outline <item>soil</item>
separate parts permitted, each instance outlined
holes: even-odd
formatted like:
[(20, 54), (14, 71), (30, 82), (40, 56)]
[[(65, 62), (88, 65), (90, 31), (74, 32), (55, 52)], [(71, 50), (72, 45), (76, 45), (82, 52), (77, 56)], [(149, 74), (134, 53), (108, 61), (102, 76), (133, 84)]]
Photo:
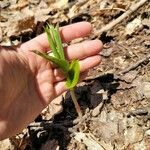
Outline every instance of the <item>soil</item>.
[(13, 137), (0, 142), (0, 149), (5, 150), (11, 149), (12, 150), (84, 150), (150, 150), (150, 1), (148, 0), (136, 10), (128, 15), (114, 26), (105, 31), (101, 31), (106, 25), (118, 18), (129, 10), (131, 6), (139, 2), (136, 0), (81, 0), (28, 0), (6, 0), (0, 1), (1, 11), (0, 41), (2, 45), (9, 46), (18, 44), (29, 40), (42, 33), (43, 29), (47, 22), (55, 25), (58, 23), (62, 26), (82, 21), (87, 21), (91, 23), (93, 27), (93, 32), (89, 37), (72, 41), (72, 43), (80, 42), (87, 39), (101, 39), (104, 45), (103, 51), (99, 54), (102, 56), (102, 63), (98, 66), (90, 70), (86, 79), (76, 87), (76, 94), (84, 115), (81, 120), (79, 119), (73, 105), (69, 92), (65, 93), (56, 99), (37, 117), (35, 121), (31, 124), (19, 134)]

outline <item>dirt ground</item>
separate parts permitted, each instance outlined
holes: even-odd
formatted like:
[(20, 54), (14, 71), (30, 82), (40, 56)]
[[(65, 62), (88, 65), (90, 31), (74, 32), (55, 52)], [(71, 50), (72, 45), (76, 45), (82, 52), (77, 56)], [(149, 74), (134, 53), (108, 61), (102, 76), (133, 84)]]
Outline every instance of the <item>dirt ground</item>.
[(30, 125), (19, 134), (11, 138), (0, 142), (0, 149), (3, 150), (87, 150), (150, 150), (150, 1), (148, 0), (42, 0), (0, 0), (1, 9), (0, 26), (0, 39), (1, 45), (15, 45), (27, 41), (43, 32), (43, 27), (47, 22), (54, 25), (58, 23), (61, 26), (82, 21), (87, 21), (91, 23), (93, 27), (93, 32), (88, 38), (81, 38), (71, 42), (73, 43), (80, 42), (84, 40), (99, 38), (104, 44), (103, 50), (100, 54), (102, 57), (102, 63), (98, 66), (90, 70), (87, 77), (76, 89), (77, 98), (84, 114), (83, 118), (79, 119), (75, 110), (69, 92), (65, 93), (53, 101)]

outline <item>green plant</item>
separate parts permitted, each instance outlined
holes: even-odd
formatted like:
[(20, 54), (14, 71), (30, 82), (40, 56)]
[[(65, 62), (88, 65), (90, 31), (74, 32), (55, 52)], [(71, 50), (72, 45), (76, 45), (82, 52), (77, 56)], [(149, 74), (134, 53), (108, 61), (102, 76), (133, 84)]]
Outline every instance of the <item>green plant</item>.
[(65, 57), (63, 47), (59, 32), (59, 28), (58, 25), (55, 27), (51, 25), (48, 24), (45, 29), (49, 43), (50, 46), (52, 50), (52, 53), (45, 53), (35, 50), (33, 52), (48, 60), (52, 62), (56, 65), (63, 70), (64, 74), (64, 75), (66, 78), (66, 88), (70, 90), (70, 93), (75, 106), (77, 112), (80, 118), (82, 115), (82, 113), (79, 105), (77, 101), (77, 99), (75, 95), (74, 88), (77, 84), (79, 79), (80, 70), (79, 61), (77, 60), (72, 60), (70, 63)]

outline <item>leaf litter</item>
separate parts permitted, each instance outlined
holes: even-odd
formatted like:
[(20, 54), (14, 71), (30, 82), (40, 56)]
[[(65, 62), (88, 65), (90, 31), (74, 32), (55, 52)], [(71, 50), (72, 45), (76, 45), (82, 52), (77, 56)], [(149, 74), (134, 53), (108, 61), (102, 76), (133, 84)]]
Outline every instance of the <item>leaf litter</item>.
[(81, 21), (88, 21), (92, 23), (93, 31), (89, 37), (75, 40), (71, 43), (76, 43), (84, 40), (97, 38), (101, 39), (104, 44), (104, 50), (101, 54), (103, 59), (100, 65), (90, 70), (86, 79), (76, 87), (77, 98), (84, 113), (83, 119), (77, 119), (77, 114), (72, 103), (70, 94), (67, 92), (57, 98), (37, 117), (35, 121), (28, 126), (23, 132), (11, 138), (0, 142), (1, 149), (5, 150), (10, 149), (50, 149), (54, 150), (65, 149), (71, 150), (75, 149), (84, 150), (88, 149), (121, 150), (125, 149), (138, 150), (146, 150), (150, 149), (150, 92), (150, 65), (148, 56), (150, 45), (150, 27), (149, 23), (150, 13), (150, 5), (148, 1), (145, 1), (144, 4), (137, 9), (126, 18), (107, 31), (100, 32), (102, 28), (128, 11), (132, 5), (143, 1), (133, 1), (129, 0), (125, 1), (115, 0), (117, 1), (101, 0), (74, 0), (70, 1), (66, 0), (54, 0), (48, 1), (34, 0), (30, 1), (18, 0), (9, 0), (5, 1), (0, 1), (1, 9), (1, 18), (0, 37), (1, 45), (14, 45), (28, 40), (40, 34), (44, 31), (43, 27), (48, 23), (56, 25), (57, 23), (61, 26)]

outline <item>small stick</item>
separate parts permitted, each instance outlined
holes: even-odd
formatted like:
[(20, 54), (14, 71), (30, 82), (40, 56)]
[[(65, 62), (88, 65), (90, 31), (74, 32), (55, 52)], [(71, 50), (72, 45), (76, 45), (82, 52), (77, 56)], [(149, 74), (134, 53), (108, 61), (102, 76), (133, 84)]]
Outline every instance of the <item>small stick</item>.
[(129, 112), (127, 115), (127, 116), (134, 115), (147, 115), (150, 109), (150, 107), (144, 107), (142, 108), (138, 108)]
[(125, 12), (125, 9), (114, 7), (110, 8), (106, 8), (98, 10), (100, 11), (104, 11), (111, 10), (118, 10), (124, 12)]
[(136, 68), (144, 62), (149, 60), (150, 58), (150, 54), (149, 54), (146, 56), (142, 59), (141, 59), (131, 66), (130, 66), (127, 68), (126, 68), (118, 73), (119, 75), (124, 74), (130, 71), (131, 70), (135, 69)]
[(128, 10), (115, 20), (114, 20), (99, 30), (97, 34), (98, 35), (102, 33), (112, 29), (113, 27), (119, 23), (124, 19), (129, 16), (129, 15), (135, 11), (140, 7), (143, 5), (145, 4), (143, 3), (145, 3), (149, 0), (142, 0), (138, 2), (131, 5), (132, 6), (128, 9), (130, 10)]

